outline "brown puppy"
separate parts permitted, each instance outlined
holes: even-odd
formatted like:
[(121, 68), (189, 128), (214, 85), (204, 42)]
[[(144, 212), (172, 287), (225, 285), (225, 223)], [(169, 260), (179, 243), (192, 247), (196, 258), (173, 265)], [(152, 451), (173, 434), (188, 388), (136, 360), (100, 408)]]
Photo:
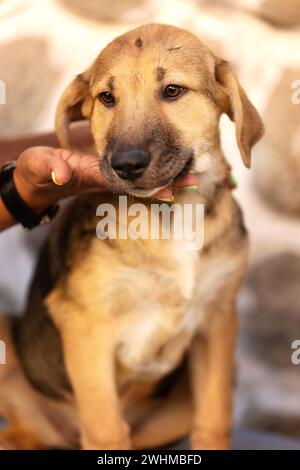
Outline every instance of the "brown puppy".
[(245, 270), (247, 251), (247, 237), (240, 211), (225, 182), (230, 172), (220, 147), (219, 118), (224, 111), (235, 121), (237, 141), (243, 161), (249, 168), (251, 148), (263, 134), (263, 126), (255, 109), (248, 99), (227, 62), (214, 56), (193, 34), (171, 26), (152, 24), (136, 29), (117, 38), (104, 49), (89, 69), (75, 78), (63, 95), (57, 109), (56, 126), (61, 145), (68, 145), (67, 127), (70, 121), (89, 118), (103, 174), (111, 191), (145, 198), (140, 201), (149, 205), (151, 195), (192, 168), (199, 173), (199, 189), (193, 192), (181, 191), (176, 194), (175, 202), (180, 205), (201, 203), (205, 204), (205, 242), (202, 251), (187, 251), (182, 240), (125, 239), (99, 240), (95, 235), (97, 206), (102, 202), (118, 205), (118, 196), (96, 194), (80, 197), (64, 213), (43, 250), (32, 288), (26, 315), (15, 325), (14, 336), (19, 357), (26, 375), (39, 391), (53, 399), (75, 402), (74, 413), (78, 413), (82, 448), (88, 449), (126, 449), (164, 445), (190, 432), (194, 449), (224, 449), (230, 446), (233, 358), (236, 330), (235, 298)]

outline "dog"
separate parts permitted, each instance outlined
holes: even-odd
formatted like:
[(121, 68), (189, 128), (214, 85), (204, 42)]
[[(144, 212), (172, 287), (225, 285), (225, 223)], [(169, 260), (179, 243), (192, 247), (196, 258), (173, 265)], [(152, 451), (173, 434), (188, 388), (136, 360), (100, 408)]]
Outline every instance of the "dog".
[[(235, 343), (237, 328), (235, 300), (247, 266), (248, 239), (241, 211), (228, 186), (230, 170), (220, 147), (219, 118), (224, 112), (235, 122), (237, 143), (244, 164), (249, 168), (251, 149), (264, 133), (263, 124), (228, 63), (214, 54), (193, 34), (173, 26), (150, 23), (117, 37), (99, 55), (91, 66), (75, 78), (62, 95), (56, 111), (56, 132), (62, 146), (69, 147), (68, 126), (74, 121), (89, 120), (102, 173), (111, 194), (94, 193), (78, 197), (66, 209), (55, 225), (42, 251), (30, 292), (25, 316), (13, 322), (11, 333), (21, 368), (36, 392), (53, 403), (68, 405), (78, 436), (77, 445), (84, 449), (139, 449), (165, 446), (189, 434), (192, 449), (228, 449), (230, 445)], [(191, 171), (195, 171), (200, 182), (196, 191), (176, 191), (175, 202), (180, 205), (201, 203), (205, 206), (204, 245), (200, 251), (187, 251), (182, 239), (98, 239), (95, 234), (97, 222), (96, 210), (99, 204), (109, 203), (118, 208), (118, 195), (124, 193), (150, 207), (152, 195)]]

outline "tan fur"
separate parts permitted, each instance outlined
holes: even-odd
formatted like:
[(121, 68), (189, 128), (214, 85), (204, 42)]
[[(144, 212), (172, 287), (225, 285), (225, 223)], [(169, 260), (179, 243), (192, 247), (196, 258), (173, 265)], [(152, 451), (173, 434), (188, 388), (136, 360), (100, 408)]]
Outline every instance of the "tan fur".
[[(244, 163), (249, 166), (251, 148), (264, 131), (259, 117), (227, 64), (214, 56), (195, 36), (178, 28), (162, 25), (146, 25), (119, 37), (105, 48), (90, 68), (74, 80), (63, 95), (57, 109), (56, 122), (57, 134), (63, 146), (68, 144), (67, 126), (70, 121), (87, 117), (90, 121), (102, 171), (112, 191), (133, 194), (136, 190), (134, 183), (118, 180), (109, 167), (112, 151), (109, 145), (140, 145), (149, 140), (147, 149), (151, 154), (151, 162), (144, 177), (140, 178), (140, 186), (146, 191), (160, 186), (166, 173), (170, 183), (185, 166), (189, 152), (193, 151), (195, 168), (199, 168), (199, 189), (193, 193), (180, 191), (176, 194), (175, 203), (205, 203), (205, 244), (201, 252), (186, 252), (182, 240), (128, 240), (99, 241), (94, 235), (86, 241), (80, 237), (80, 230), (93, 233), (97, 224), (96, 207), (103, 202), (117, 203), (116, 196), (96, 194), (82, 197), (65, 213), (66, 221), (73, 210), (72, 233), (68, 249), (68, 271), (60, 276), (46, 300), (48, 310), (61, 335), (67, 371), (74, 391), (79, 418), (82, 447), (86, 449), (123, 449), (164, 445), (190, 431), (193, 449), (229, 448), (230, 443), (233, 360), (236, 325), (234, 300), (245, 270), (247, 242), (239, 209), (223, 182), (230, 171), (221, 151), (218, 128), (220, 115), (225, 111), (236, 122), (238, 143)], [(187, 354), (189, 360), (192, 395), (186, 382), (179, 383), (165, 399), (154, 400), (151, 394), (159, 380), (178, 366)], [(170, 103), (160, 99), (161, 88), (171, 83), (183, 85), (189, 89), (181, 98)], [(179, 149), (177, 157), (170, 153), (172, 162), (161, 167), (163, 150), (169, 138)], [(100, 92), (110, 89), (116, 95), (116, 105), (112, 108), (105, 107), (97, 97)], [(53, 232), (51, 244), (59, 248), (60, 233), (64, 223), (64, 217)]]

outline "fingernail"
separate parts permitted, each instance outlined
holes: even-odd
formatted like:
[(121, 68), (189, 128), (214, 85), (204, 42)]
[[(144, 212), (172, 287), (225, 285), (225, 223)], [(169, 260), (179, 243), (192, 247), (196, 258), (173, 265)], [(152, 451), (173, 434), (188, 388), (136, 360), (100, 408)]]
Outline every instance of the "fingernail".
[(193, 191), (194, 191), (198, 189), (198, 186), (196, 185), (187, 185), (189, 186), (185, 186), (181, 188), (180, 189), (188, 190)]
[(51, 174), (52, 181), (53, 181), (55, 185), (61, 186), (65, 183), (62, 182), (59, 182), (56, 177), (55, 173), (52, 169)]
[(160, 201), (165, 202), (170, 202), (174, 201), (174, 196), (169, 196), (171, 197), (162, 197), (156, 198)]
[(196, 185), (196, 188), (199, 184), (199, 181), (197, 177), (193, 175), (189, 172), (187, 175), (176, 180), (175, 181), (175, 187), (179, 189), (184, 189), (190, 187), (194, 188)]

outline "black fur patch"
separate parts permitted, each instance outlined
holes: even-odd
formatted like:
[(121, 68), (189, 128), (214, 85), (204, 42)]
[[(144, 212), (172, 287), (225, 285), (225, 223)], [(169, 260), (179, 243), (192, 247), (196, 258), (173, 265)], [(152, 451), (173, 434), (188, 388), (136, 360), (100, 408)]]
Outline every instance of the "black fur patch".
[(160, 67), (157, 68), (156, 78), (158, 82), (163, 80), (165, 76), (166, 72), (164, 68)]
[(135, 41), (135, 46), (138, 48), (142, 48), (143, 44), (143, 42), (139, 36)]
[(109, 88), (110, 92), (113, 92), (114, 90), (114, 77), (111, 75), (109, 78), (108, 82), (107, 83), (107, 87)]
[(176, 369), (172, 370), (169, 374), (163, 377), (156, 385), (151, 395), (152, 398), (163, 398), (169, 395), (178, 383), (183, 377), (187, 370), (188, 365), (186, 356), (184, 356), (181, 362)]
[(13, 335), (15, 345), (19, 360), (27, 378), (37, 390), (53, 399), (63, 399), (66, 395), (66, 393), (71, 392), (71, 386), (65, 368), (60, 335), (50, 316), (44, 303), (44, 298), (50, 291), (55, 283), (51, 271), (51, 264), (49, 244), (47, 244), (43, 247), (30, 292), (27, 309), (24, 316), (17, 320), (14, 326)]
[(60, 334), (47, 310), (45, 303), (45, 298), (55, 287), (58, 282), (62, 282), (72, 267), (72, 250), (79, 250), (82, 254), (89, 245), (90, 239), (95, 236), (95, 227), (88, 223), (95, 213), (95, 203), (93, 197), (83, 196), (77, 198), (66, 208), (53, 231), (41, 251), (39, 260), (30, 290), (26, 311), (24, 315), (16, 320), (13, 330), (13, 336), (17, 354), (25, 375), (35, 388), (52, 399), (64, 399), (73, 391), (69, 380), (64, 361), (62, 342)]

